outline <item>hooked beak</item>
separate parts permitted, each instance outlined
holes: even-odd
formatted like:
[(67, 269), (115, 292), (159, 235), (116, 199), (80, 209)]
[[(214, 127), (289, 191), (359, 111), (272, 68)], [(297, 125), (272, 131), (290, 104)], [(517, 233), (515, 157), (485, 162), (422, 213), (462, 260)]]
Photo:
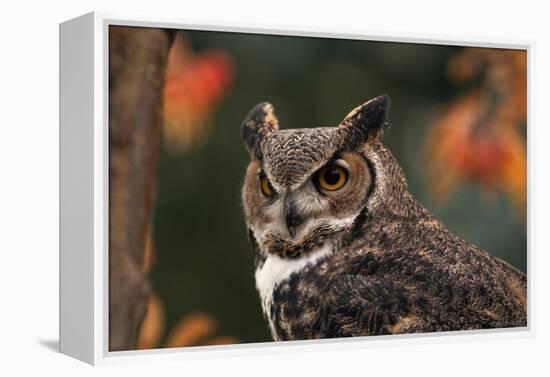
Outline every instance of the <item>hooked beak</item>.
[(303, 218), (297, 214), (297, 212), (293, 204), (293, 200), (290, 194), (285, 197), (284, 204), (284, 209), (285, 221), (287, 229), (291, 237), (294, 238), (296, 233), (296, 229), (299, 225), (303, 223)]

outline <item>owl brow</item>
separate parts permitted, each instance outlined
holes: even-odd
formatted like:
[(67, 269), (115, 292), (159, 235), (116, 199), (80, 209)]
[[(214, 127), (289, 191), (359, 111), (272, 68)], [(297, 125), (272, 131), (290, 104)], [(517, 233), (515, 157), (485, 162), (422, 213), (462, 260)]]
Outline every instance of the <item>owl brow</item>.
[(342, 153), (341, 151), (337, 151), (331, 156), (333, 157), (330, 157), (325, 165), (333, 164), (338, 160), (342, 159)]
[[(257, 170), (256, 175), (258, 179), (262, 179), (260, 178), (265, 177), (268, 181), (268, 182), (275, 194), (279, 194), (279, 191), (273, 187), (272, 181), (269, 177), (265, 171), (266, 170), (262, 167), (259, 167)], [(276, 195), (273, 195), (273, 199), (272, 197), (269, 201), (272, 202), (274, 201)]]
[[(337, 164), (336, 161), (341, 160), (345, 162), (344, 158), (343, 157), (343, 152), (341, 151), (336, 151), (332, 156), (332, 157), (328, 159), (327, 163), (322, 166), (324, 167), (331, 164), (341, 166), (344, 164)], [(349, 167), (347, 163), (345, 163), (344, 168), (349, 169)]]
[(271, 180), (268, 175), (267, 176), (266, 169), (262, 166), (260, 166), (257, 171), (256, 174), (256, 175), (258, 178), (265, 177), (267, 178), (270, 183), (271, 181)]

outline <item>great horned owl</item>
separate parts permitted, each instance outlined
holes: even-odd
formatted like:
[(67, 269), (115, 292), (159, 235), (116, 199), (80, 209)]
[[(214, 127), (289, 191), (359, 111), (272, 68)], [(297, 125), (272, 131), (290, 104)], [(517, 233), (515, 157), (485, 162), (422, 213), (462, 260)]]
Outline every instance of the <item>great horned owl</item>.
[(382, 141), (389, 101), (388, 96), (379, 96), (356, 108), (336, 127), (279, 130), (272, 106), (268, 103), (259, 104), (249, 113), (242, 125), (242, 133), (251, 161), (247, 169), (242, 194), (245, 217), (255, 261), (255, 278), (265, 316), (274, 340), (290, 340), (489, 328), (524, 327), (527, 323), (526, 275), (514, 267), (450, 233), (445, 226), (417, 201), (409, 191), (403, 171)]

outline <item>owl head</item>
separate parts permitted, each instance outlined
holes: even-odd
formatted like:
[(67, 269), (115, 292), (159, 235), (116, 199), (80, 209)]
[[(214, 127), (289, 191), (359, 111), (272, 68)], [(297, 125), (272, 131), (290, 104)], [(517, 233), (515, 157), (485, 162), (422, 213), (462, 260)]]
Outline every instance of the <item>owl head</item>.
[[(328, 241), (334, 240), (352, 229), (368, 210), (374, 210), (392, 199), (387, 197), (388, 190), (406, 191), (406, 186), (386, 185), (388, 168), (391, 172), (393, 181), (400, 179), (401, 170), (381, 142), (390, 101), (388, 96), (379, 96), (356, 108), (348, 114), (338, 126), (330, 127), (280, 130), (272, 105), (268, 103), (260, 103), (252, 109), (242, 124), (242, 136), (251, 158), (246, 173), (242, 194), (245, 217), (253, 241), (262, 252), (275, 254), (287, 258), (297, 257)], [(395, 191), (396, 200), (401, 200)], [(401, 184), (406, 184), (403, 177)]]

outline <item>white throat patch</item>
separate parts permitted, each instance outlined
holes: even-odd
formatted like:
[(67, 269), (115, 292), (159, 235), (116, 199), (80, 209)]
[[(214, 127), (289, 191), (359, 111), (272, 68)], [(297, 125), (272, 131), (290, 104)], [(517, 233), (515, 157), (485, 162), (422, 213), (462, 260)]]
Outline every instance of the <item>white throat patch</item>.
[(278, 339), (271, 316), (271, 309), (274, 289), (294, 273), (297, 273), (309, 265), (313, 264), (320, 259), (332, 253), (332, 246), (329, 241), (322, 246), (313, 250), (302, 257), (294, 259), (283, 259), (276, 255), (269, 254), (261, 267), (256, 270), (255, 274), (256, 286), (259, 292), (263, 309), (265, 316), (268, 320), (270, 329), (273, 337), (276, 341)]

